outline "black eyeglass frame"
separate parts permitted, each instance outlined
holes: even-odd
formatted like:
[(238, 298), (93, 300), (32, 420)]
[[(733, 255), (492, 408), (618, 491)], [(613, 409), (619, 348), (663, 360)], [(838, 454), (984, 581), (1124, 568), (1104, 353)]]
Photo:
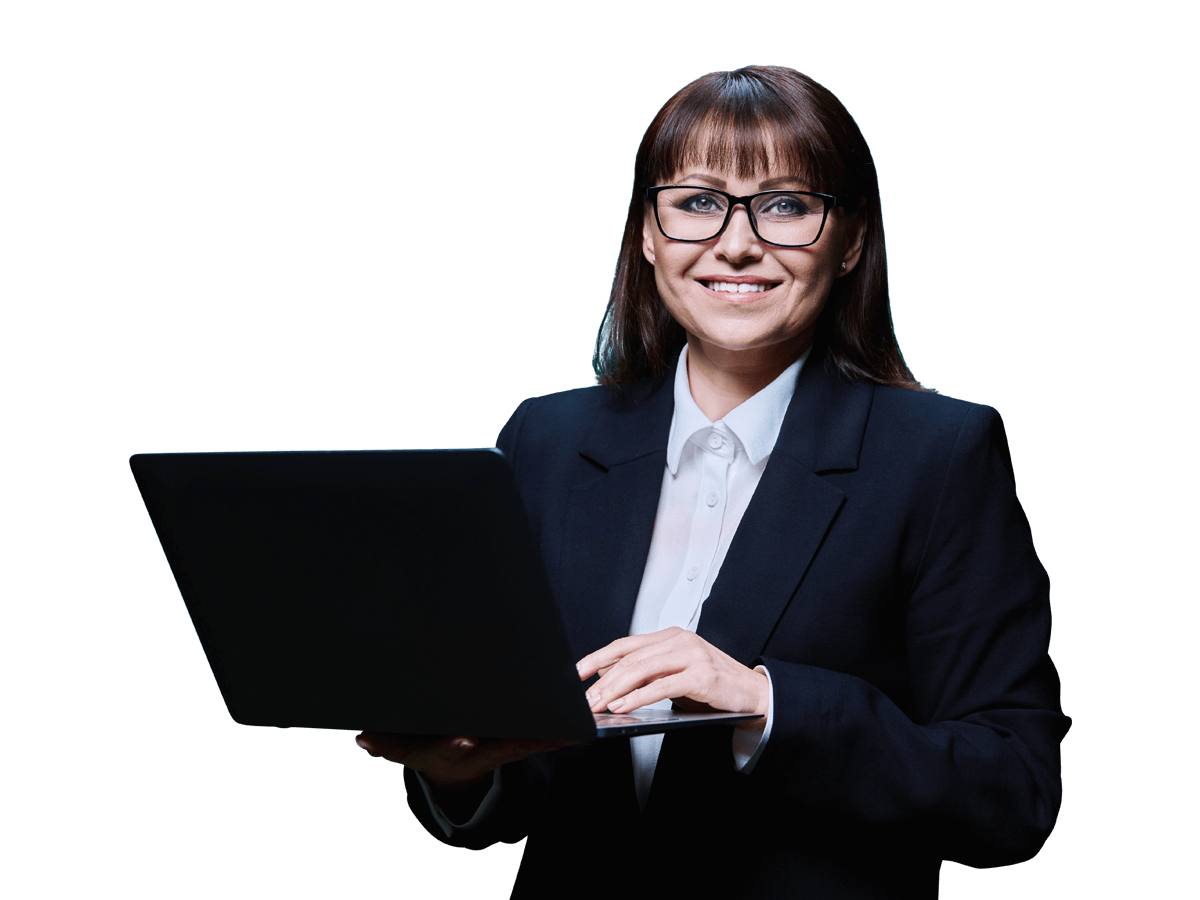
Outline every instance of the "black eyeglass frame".
[[(718, 239), (727, 227), (737, 206), (741, 205), (745, 210), (753, 232), (760, 241), (771, 246), (790, 249), (806, 247), (816, 243), (822, 234), (830, 210), (843, 205), (836, 196), (817, 192), (793, 190), (772, 190), (759, 192), (746, 196), (736, 196), (722, 190), (710, 187), (697, 185), (665, 185), (648, 187), (645, 192), (647, 201), (653, 206), (656, 223), (661, 234), (669, 240), (690, 243), (705, 243)], [(821, 225), (813, 240), (803, 244), (781, 244), (767, 240), (759, 233), (750, 202), (756, 197), (775, 194), (790, 194), (817, 197), (823, 201), (823, 213)], [(704, 239), (686, 239), (673, 237), (666, 232), (661, 222), (657, 200), (658, 194), (664, 190), (689, 188), (708, 193), (716, 193), (728, 199), (729, 205), (720, 229), (712, 236)]]

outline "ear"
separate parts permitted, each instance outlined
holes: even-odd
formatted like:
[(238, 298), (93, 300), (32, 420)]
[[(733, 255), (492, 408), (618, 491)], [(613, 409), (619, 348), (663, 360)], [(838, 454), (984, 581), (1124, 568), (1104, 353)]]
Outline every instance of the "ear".
[(651, 266), (655, 266), (654, 236), (657, 234), (657, 227), (654, 218), (654, 213), (648, 203), (645, 209), (643, 224), (643, 235), (642, 248), (644, 256)]
[(866, 227), (866, 218), (864, 213), (865, 201), (860, 201), (860, 206), (852, 218), (847, 219), (845, 226), (846, 230), (846, 242), (841, 261), (841, 265), (835, 277), (839, 277), (847, 274), (855, 268), (861, 257)]

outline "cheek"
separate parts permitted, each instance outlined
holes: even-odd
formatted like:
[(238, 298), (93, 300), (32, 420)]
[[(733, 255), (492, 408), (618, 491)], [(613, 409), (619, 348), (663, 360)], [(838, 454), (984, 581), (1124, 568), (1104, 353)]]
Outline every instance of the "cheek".
[(683, 297), (694, 284), (688, 274), (695, 261), (691, 254), (679, 253), (680, 247), (672, 245), (665, 247), (658, 247), (656, 252), (655, 279), (660, 295), (667, 296)]
[(672, 279), (661, 266), (655, 268), (655, 281), (660, 300), (670, 313), (678, 320), (683, 312), (684, 306), (679, 282)]
[(800, 259), (791, 265), (785, 265), (793, 279), (796, 290), (806, 302), (823, 304), (834, 282), (836, 273), (834, 266), (823, 257)]

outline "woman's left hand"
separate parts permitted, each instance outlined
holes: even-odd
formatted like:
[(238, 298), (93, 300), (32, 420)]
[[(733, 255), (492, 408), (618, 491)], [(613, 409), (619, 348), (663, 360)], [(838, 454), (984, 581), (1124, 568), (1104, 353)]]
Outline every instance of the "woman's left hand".
[(581, 679), (586, 679), (597, 673), (601, 676), (586, 694), (592, 712), (610, 711), (622, 714), (670, 697), (681, 708), (692, 710), (708, 708), (725, 711), (767, 714), (770, 700), (769, 682), (766, 675), (744, 666), (694, 633), (678, 627), (672, 627), (658, 632), (621, 638), (583, 658), (577, 665)]

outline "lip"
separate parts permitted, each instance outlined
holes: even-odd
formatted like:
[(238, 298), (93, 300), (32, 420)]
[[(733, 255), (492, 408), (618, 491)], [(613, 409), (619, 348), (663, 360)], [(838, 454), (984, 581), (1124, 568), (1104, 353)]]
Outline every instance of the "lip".
[(774, 283), (779, 283), (782, 279), (774, 279), (753, 275), (739, 275), (716, 274), (708, 276), (699, 276), (694, 280), (701, 281), (714, 281), (739, 284)]
[[(783, 280), (751, 275), (714, 275), (697, 277), (695, 281), (708, 296), (732, 303), (750, 303), (764, 299), (769, 295), (781, 284)], [(751, 285), (763, 284), (772, 286), (759, 291), (736, 293), (724, 291), (713, 291), (705, 283), (720, 282), (740, 285), (744, 284)]]

